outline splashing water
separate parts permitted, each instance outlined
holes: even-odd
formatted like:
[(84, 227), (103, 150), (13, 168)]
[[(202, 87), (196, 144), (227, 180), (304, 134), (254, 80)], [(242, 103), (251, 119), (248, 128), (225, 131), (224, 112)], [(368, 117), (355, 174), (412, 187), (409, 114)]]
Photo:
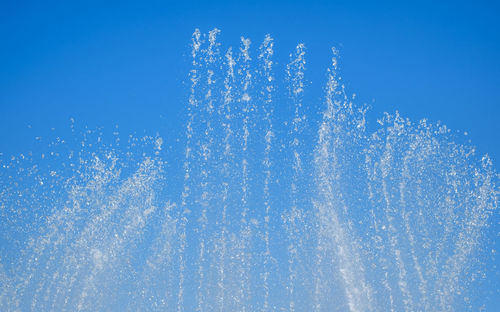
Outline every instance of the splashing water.
[(479, 256), (487, 243), (485, 234), (497, 209), (498, 177), (488, 157), (477, 157), (472, 147), (455, 142), (455, 136), (443, 125), (422, 121), (415, 123), (396, 114), (385, 114), (374, 131), (367, 130), (366, 107), (356, 105), (347, 95), (338, 72), (338, 52), (333, 48), (320, 119), (316, 121), (306, 100), (306, 47), (299, 43), (285, 68), (285, 84), (276, 80), (279, 70), (273, 62), (274, 44), (269, 34), (254, 52), (249, 39), (241, 37), (241, 47), (222, 51), (217, 28), (205, 35), (196, 30), (192, 38), (192, 57), (183, 160), (170, 166), (183, 170), (181, 175), (168, 171), (162, 137), (129, 138), (124, 144), (117, 135), (109, 145), (97, 131), (85, 131), (78, 148), (59, 138), (46, 150), (1, 160), (0, 212), (2, 216), (0, 258), (0, 310), (5, 311), (420, 311), (452, 311), (474, 308), (472, 288), (483, 273)]

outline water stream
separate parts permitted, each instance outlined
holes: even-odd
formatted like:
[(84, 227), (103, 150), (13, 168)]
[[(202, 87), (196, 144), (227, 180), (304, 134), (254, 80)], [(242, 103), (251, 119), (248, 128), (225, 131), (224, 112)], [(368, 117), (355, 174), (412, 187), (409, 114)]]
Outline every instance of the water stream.
[[(456, 142), (456, 134), (442, 124), (408, 120), (397, 113), (382, 115), (377, 124), (368, 126), (367, 107), (357, 104), (345, 89), (338, 70), (339, 53), (333, 48), (323, 98), (314, 103), (307, 99), (307, 48), (299, 43), (284, 66), (273, 62), (274, 42), (268, 34), (257, 46), (242, 36), (240, 46), (224, 48), (218, 39), (219, 30), (215, 29), (206, 34), (196, 30), (192, 37), (184, 145), (177, 158), (167, 157), (161, 136), (105, 141), (99, 131), (85, 131), (73, 145), (59, 138), (45, 150), (4, 158), (0, 163), (0, 242), (0, 310), (5, 311), (401, 311), (456, 311), (477, 308), (473, 290), (477, 281), (485, 278), (480, 256), (489, 244), (485, 236), (497, 211), (498, 176), (488, 156), (477, 156), (472, 146)], [(167, 165), (171, 158), (178, 162)]]

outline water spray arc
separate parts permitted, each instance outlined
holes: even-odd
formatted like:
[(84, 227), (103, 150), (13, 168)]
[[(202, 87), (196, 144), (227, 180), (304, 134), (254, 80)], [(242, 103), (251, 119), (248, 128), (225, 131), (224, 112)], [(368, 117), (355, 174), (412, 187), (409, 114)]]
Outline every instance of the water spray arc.
[[(48, 151), (0, 159), (0, 249), (0, 310), (5, 311), (226, 311), (434, 311), (474, 310), (472, 283), (485, 272), (477, 260), (487, 245), (485, 237), (498, 206), (498, 176), (489, 157), (478, 157), (472, 146), (456, 143), (456, 136), (444, 125), (423, 120), (416, 123), (397, 114), (384, 114), (373, 127), (366, 108), (348, 95), (340, 74), (338, 50), (333, 49), (322, 100), (309, 97), (305, 44), (297, 44), (283, 69), (277, 61), (274, 39), (267, 34), (260, 44), (252, 45), (250, 39), (241, 36), (238, 48), (225, 47), (219, 42), (220, 30), (214, 29), (205, 34), (197, 29), (192, 35), (183, 147), (177, 158), (167, 154), (161, 137), (129, 138), (127, 143), (117, 140), (105, 145), (102, 133), (85, 130), (82, 141), (72, 146), (60, 139)], [(167, 165), (172, 159), (180, 164)]]

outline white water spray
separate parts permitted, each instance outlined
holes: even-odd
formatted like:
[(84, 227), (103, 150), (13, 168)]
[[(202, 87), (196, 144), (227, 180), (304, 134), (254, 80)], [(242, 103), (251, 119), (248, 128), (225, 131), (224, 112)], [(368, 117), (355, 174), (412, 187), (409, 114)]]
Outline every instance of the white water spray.
[[(484, 254), (491, 215), (497, 212), (498, 176), (488, 156), (478, 157), (472, 147), (457, 143), (448, 127), (423, 121), (415, 123), (397, 114), (385, 114), (376, 126), (369, 127), (368, 108), (356, 104), (346, 92), (338, 68), (339, 55), (334, 48), (323, 101), (308, 97), (305, 45), (299, 43), (284, 69), (275, 60), (277, 51), (269, 34), (256, 49), (242, 36), (240, 49), (222, 48), (218, 40), (219, 29), (207, 33), (193, 32), (183, 155), (168, 156), (161, 137), (133, 138), (124, 144), (118, 137), (108, 145), (100, 132), (83, 131), (82, 139), (74, 145), (58, 138), (47, 150), (1, 159), (0, 166), (0, 307), (1, 311), (291, 311), (453, 311), (479, 308), (471, 288), (485, 272), (477, 259)], [(180, 163), (165, 164), (172, 159), (181, 159)], [(321, 113), (321, 119), (315, 123), (315, 113)], [(283, 71), (286, 79), (279, 81)]]

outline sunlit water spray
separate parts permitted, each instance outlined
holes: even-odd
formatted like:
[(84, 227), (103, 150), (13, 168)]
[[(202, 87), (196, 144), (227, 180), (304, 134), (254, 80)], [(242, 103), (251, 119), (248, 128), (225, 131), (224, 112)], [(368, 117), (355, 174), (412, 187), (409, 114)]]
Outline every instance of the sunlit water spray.
[[(47, 149), (2, 159), (0, 199), (1, 224), (0, 271), (0, 310), (5, 311), (402, 311), (452, 311), (476, 308), (472, 289), (485, 274), (479, 259), (488, 243), (485, 237), (492, 214), (497, 214), (498, 176), (488, 157), (477, 157), (472, 147), (454, 142), (456, 137), (443, 125), (422, 121), (415, 123), (397, 114), (381, 116), (376, 126), (368, 125), (367, 108), (356, 104), (346, 91), (338, 70), (338, 52), (333, 48), (323, 100), (316, 102), (307, 99), (306, 46), (298, 44), (285, 67), (273, 63), (274, 43), (270, 35), (254, 48), (250, 40), (242, 37), (240, 47), (223, 49), (217, 39), (219, 29), (203, 34), (197, 30), (192, 37), (191, 64), (182, 156), (169, 157), (161, 137), (129, 138), (126, 142), (116, 133), (110, 141), (99, 131), (85, 131), (80, 135), (74, 133), (73, 143), (57, 138)], [(180, 159), (179, 163), (167, 164), (170, 159)]]

